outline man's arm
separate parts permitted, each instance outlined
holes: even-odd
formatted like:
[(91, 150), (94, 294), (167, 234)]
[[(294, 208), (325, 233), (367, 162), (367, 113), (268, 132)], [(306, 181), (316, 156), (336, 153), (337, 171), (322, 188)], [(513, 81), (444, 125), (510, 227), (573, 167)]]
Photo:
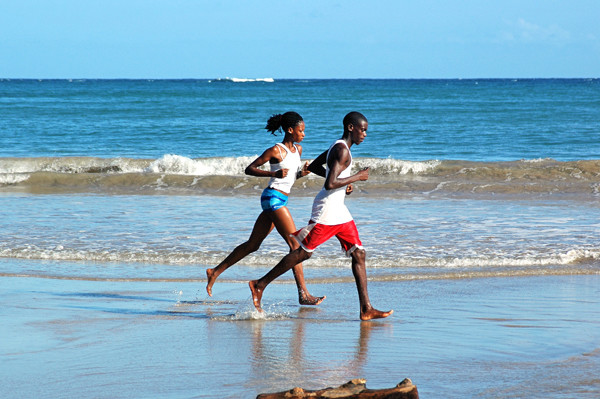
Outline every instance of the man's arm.
[(326, 177), (326, 170), (324, 166), (327, 161), (327, 152), (329, 151), (325, 151), (317, 157), (308, 167), (308, 170), (313, 173), (322, 177)]
[(350, 165), (350, 154), (348, 149), (342, 144), (337, 144), (331, 149), (327, 164), (329, 166), (330, 172), (324, 184), (325, 189), (330, 190), (346, 186), (357, 181), (366, 181), (369, 176), (368, 168), (364, 168), (357, 173), (346, 178), (339, 178), (340, 173)]

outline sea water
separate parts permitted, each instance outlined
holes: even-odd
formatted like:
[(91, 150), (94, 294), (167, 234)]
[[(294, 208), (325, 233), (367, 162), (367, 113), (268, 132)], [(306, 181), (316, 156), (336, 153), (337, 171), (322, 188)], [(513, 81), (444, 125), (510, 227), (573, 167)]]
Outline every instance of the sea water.
[[(479, 381), (459, 386), (487, 398), (518, 389), (513, 385), (498, 386), (478, 373), (477, 363), (523, 383), (561, 379), (577, 384), (580, 393), (596, 393), (593, 372), (571, 380), (571, 370), (597, 366), (598, 315), (593, 284), (600, 272), (600, 81), (596, 79), (490, 80), (203, 80), (0, 80), (0, 274), (4, 306), (38, 318), (41, 310), (26, 303), (30, 296), (43, 300), (47, 323), (12, 320), (4, 331), (28, 331), (27, 326), (46, 326), (31, 335), (35, 348), (16, 339), (3, 342), (2, 351), (14, 363), (14, 382), (31, 371), (45, 332), (63, 326), (58, 335), (77, 343), (79, 312), (62, 321), (64, 310), (85, 310), (108, 336), (121, 332), (115, 339), (86, 343), (91, 361), (81, 358), (80, 346), (51, 346), (46, 364), (52, 366), (52, 354), (72, 360), (64, 375), (79, 375), (81, 388), (114, 383), (116, 376), (102, 364), (116, 361), (125, 375), (152, 375), (156, 382), (166, 372), (151, 372), (148, 365), (130, 366), (147, 351), (117, 344), (143, 341), (162, 348), (174, 369), (184, 374), (199, 357), (234, 359), (226, 349), (206, 344), (213, 335), (247, 342), (259, 348), (237, 364), (212, 363), (216, 373), (227, 369), (253, 393), (260, 389), (285, 390), (292, 381), (342, 384), (349, 369), (382, 386), (398, 383), (386, 380), (398, 358), (421, 380), (420, 392), (441, 396), (445, 386), (435, 386), (436, 372), (449, 369), (457, 356), (468, 364), (463, 371), (455, 365), (452, 372), (479, 376)], [(394, 318), (372, 332), (370, 356), (360, 345), (370, 333), (346, 320), (355, 316), (356, 304), (332, 303), (327, 310), (307, 314), (296, 310), (293, 292), (292, 275), (285, 275), (263, 298), (264, 307), (275, 307), (279, 324), (230, 323), (248, 318), (246, 282), (267, 272), (289, 249), (275, 232), (267, 238), (260, 249), (223, 274), (214, 286), (215, 302), (207, 302), (204, 269), (218, 264), (233, 248), (248, 237), (260, 209), (259, 196), (267, 181), (242, 174), (245, 166), (280, 139), (262, 129), (270, 115), (291, 110), (298, 111), (307, 123), (302, 158), (310, 162), (342, 134), (341, 118), (353, 109), (364, 113), (370, 124), (365, 143), (351, 147), (356, 168), (370, 167), (369, 181), (358, 183), (346, 202), (356, 221), (365, 248), (371, 296), (378, 307), (395, 306)], [(311, 291), (331, 297), (355, 295), (350, 263), (333, 239), (303, 265)], [(299, 344), (299, 352), (314, 346), (315, 360), (331, 367), (276, 370), (276, 364), (296, 364), (297, 354), (288, 359), (282, 349), (266, 355), (262, 346), (294, 344), (302, 327), (318, 341), (338, 335), (357, 342), (356, 348), (326, 349), (312, 340)], [(321, 177), (307, 176), (294, 185), (288, 206), (298, 228), (308, 222), (313, 197), (322, 185)], [(205, 397), (244, 397), (236, 387), (211, 383)], [(130, 397), (142, 387), (130, 378), (109, 392), (111, 397)], [(152, 325), (157, 335), (124, 327), (133, 314), (143, 326)], [(172, 315), (182, 310), (188, 329), (175, 335)], [(101, 354), (100, 344), (126, 355), (120, 359)], [(162, 397), (195, 397), (174, 387)], [(556, 395), (544, 388), (545, 397), (569, 397), (567, 385)], [(587, 290), (562, 292), (574, 280)], [(208, 376), (211, 363), (202, 363), (200, 378)], [(540, 370), (546, 366), (556, 373), (542, 378)], [(178, 363), (176, 355), (189, 350), (200, 344)], [(564, 313), (557, 312), (556, 301), (564, 300)], [(58, 391), (56, 380), (42, 378)], [(473, 305), (483, 298), (484, 310)], [(189, 375), (187, 387), (198, 383)]]
[[(178, 265), (181, 276), (198, 264), (216, 264), (247, 236), (260, 209), (258, 199), (266, 181), (243, 175), (243, 169), (266, 148), (281, 140), (262, 129), (271, 114), (296, 109), (306, 119), (303, 159), (312, 160), (342, 134), (341, 118), (350, 110), (362, 111), (370, 121), (366, 142), (352, 148), (356, 168), (370, 167), (370, 181), (358, 184), (347, 202), (369, 251), (370, 267), (390, 279), (407, 278), (426, 270), (426, 275), (551, 273), (596, 271), (600, 257), (598, 208), (600, 191), (600, 81), (596, 79), (488, 80), (217, 80), (1, 80), (0, 93), (3, 115), (0, 123), (0, 199), (3, 216), (0, 245), (1, 257), (80, 262), (91, 261)], [(323, 180), (311, 175), (295, 183), (289, 207), (299, 227), (308, 222), (311, 202)], [(273, 234), (260, 251), (243, 261), (249, 267), (271, 266), (287, 251), (281, 239)], [(308, 276), (330, 276), (326, 268), (346, 264), (334, 242), (306, 266), (316, 268)], [(144, 273), (144, 267), (138, 266), (135, 273)]]
[(271, 114), (294, 110), (303, 115), (306, 125), (305, 158), (315, 157), (341, 133), (342, 117), (353, 109), (362, 112), (369, 120), (369, 137), (356, 152), (356, 156), (411, 161), (433, 160), (496, 161), (548, 158), (563, 161), (599, 159), (600, 145), (597, 139), (600, 108), (600, 79), (452, 80), (277, 80), (273, 82), (234, 82), (225, 80), (9, 80), (0, 80), (0, 100), (3, 116), (0, 122), (0, 157), (85, 157), (157, 159), (168, 153), (191, 158), (254, 156), (261, 153), (273, 140), (263, 128)]

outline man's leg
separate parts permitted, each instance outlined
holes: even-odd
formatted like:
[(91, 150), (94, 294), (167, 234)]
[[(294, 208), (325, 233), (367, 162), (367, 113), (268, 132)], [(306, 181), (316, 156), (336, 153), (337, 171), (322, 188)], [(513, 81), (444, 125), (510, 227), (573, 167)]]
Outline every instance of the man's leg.
[(248, 283), (252, 294), (254, 305), (258, 310), (262, 310), (261, 305), (262, 294), (267, 285), (269, 284), (278, 277), (288, 271), (296, 265), (310, 258), (311, 254), (303, 249), (301, 246), (285, 256), (278, 264), (259, 280), (253, 280)]
[[(277, 230), (282, 237), (286, 241), (290, 248), (290, 252), (299, 247), (297, 240), (291, 235), (296, 232), (296, 227), (288, 208), (284, 206), (271, 213), (270, 214), (271, 219)], [(291, 268), (293, 272), (297, 287), (299, 299), (299, 303), (302, 305), (319, 305), (325, 298), (325, 296), (319, 297), (312, 296), (309, 292), (305, 282), (302, 263), (298, 263)]]
[(361, 320), (368, 320), (387, 317), (393, 313), (393, 310), (385, 312), (379, 311), (372, 307), (369, 299), (367, 287), (366, 264), (366, 251), (362, 248), (357, 248), (351, 253), (352, 261), (352, 269), (358, 292), (360, 307), (360, 316)]

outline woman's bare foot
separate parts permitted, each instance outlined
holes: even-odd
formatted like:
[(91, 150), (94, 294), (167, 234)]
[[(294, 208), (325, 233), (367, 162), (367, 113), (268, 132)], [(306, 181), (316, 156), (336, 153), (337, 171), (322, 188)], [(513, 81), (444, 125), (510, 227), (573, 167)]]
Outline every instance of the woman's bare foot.
[(390, 311), (384, 312), (371, 308), (369, 309), (361, 312), (360, 318), (364, 321), (368, 320), (381, 318), (385, 318), (389, 316), (393, 313), (393, 310), (388, 310)]
[(215, 275), (215, 270), (211, 268), (210, 268), (206, 270), (206, 273), (208, 281), (206, 288), (208, 295), (212, 297), (212, 287), (215, 282), (217, 277), (219, 276)]
[(326, 297), (327, 296), (317, 297), (313, 296), (309, 294), (299, 293), (299, 301), (300, 305), (314, 306), (318, 305), (323, 302), (323, 301)]
[(249, 282), (249, 285), (252, 295), (253, 302), (256, 309), (261, 312), (263, 311), (261, 307), (262, 291), (263, 290), (258, 289), (257, 286), (257, 280), (253, 280)]

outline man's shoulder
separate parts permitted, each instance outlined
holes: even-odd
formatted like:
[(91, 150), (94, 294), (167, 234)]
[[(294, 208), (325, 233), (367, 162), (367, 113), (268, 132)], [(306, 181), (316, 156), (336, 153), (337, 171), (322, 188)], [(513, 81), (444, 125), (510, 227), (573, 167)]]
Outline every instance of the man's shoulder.
[(329, 152), (329, 154), (328, 158), (332, 161), (342, 161), (346, 159), (350, 153), (350, 152), (348, 148), (346, 144), (340, 141), (333, 144)]
[(346, 143), (342, 140), (338, 140), (332, 144), (330, 148), (330, 151), (336, 151), (340, 152), (340, 151), (344, 152), (345, 151), (349, 151), (349, 149)]

